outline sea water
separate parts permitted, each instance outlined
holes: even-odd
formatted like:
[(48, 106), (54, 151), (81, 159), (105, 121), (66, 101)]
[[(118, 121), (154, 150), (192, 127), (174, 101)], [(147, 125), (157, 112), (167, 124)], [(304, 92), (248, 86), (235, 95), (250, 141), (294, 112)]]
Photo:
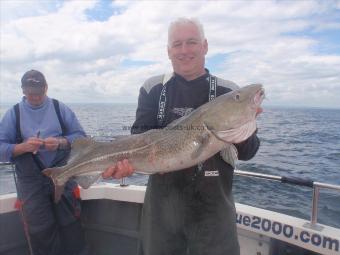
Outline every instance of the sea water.
[[(306, 178), (316, 181), (340, 185), (340, 109), (295, 108), (265, 107), (263, 112), (258, 119), (258, 136), (262, 142), (259, 150), (254, 158), (245, 162), (239, 161), (237, 167), (238, 169), (274, 175)], [(235, 176), (233, 190), (235, 201), (241, 203), (279, 212), (306, 219), (310, 218), (312, 195), (311, 188), (290, 185), (272, 181), (254, 178)], [(115, 136), (129, 134), (129, 128), (134, 121), (136, 104), (69, 104), (78, 117), (87, 134), (98, 140), (110, 140)], [(325, 190), (321, 190), (320, 196), (318, 222), (340, 228), (340, 192)], [(15, 187), (11, 167), (3, 167), (0, 171), (0, 194), (15, 192)], [(147, 176), (136, 174), (126, 180), (128, 184), (145, 185), (147, 181)], [(1, 118), (6, 110), (12, 106), (3, 104), (0, 109)]]

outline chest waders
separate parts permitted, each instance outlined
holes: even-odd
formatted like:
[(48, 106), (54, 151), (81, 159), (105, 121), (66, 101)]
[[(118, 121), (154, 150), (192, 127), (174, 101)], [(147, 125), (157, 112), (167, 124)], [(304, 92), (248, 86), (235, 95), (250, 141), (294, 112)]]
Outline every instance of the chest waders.
[[(25, 233), (31, 255), (48, 255), (75, 254), (84, 247), (85, 241), (79, 220), (80, 214), (80, 198), (75, 196), (79, 192), (77, 184), (72, 181), (67, 183), (64, 194), (59, 204), (54, 204), (53, 199), (53, 194), (54, 190), (52, 181), (41, 173), (45, 166), (37, 154), (29, 153), (25, 153), (14, 158), (15, 170), (15, 180), (18, 198), (16, 205), (22, 217)], [(55, 158), (52, 162), (50, 167), (64, 165), (69, 154), (69, 150), (58, 150)], [(16, 119), (16, 144), (22, 143), (23, 139), (20, 127), (20, 115), (19, 104), (15, 104), (14, 108)], [(62, 136), (67, 135), (67, 129), (61, 115), (58, 100), (52, 99), (56, 113), (62, 132)]]
[[(235, 219), (236, 219), (234, 203), (231, 194), (232, 177), (233, 173), (231, 166), (227, 164), (217, 155), (196, 166), (180, 171), (171, 172), (161, 175), (150, 175), (148, 183), (143, 208), (141, 230), (141, 237), (144, 255), (239, 255), (239, 248), (237, 239)], [(166, 97), (169, 84), (164, 81), (158, 104), (157, 121), (160, 128), (169, 123), (165, 123), (166, 115), (171, 107), (176, 107), (176, 101), (170, 106)], [(208, 75), (209, 87), (209, 102), (217, 97), (217, 80), (216, 76)], [(206, 175), (212, 172), (216, 175)]]

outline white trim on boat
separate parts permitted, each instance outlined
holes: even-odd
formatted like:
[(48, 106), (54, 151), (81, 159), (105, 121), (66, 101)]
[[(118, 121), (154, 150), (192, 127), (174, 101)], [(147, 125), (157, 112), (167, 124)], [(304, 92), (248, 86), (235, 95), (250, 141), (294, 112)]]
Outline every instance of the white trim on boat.
[(0, 195), (0, 214), (8, 213), (11, 212), (16, 211), (15, 206), (16, 199), (17, 197), (16, 193), (10, 193), (8, 194)]

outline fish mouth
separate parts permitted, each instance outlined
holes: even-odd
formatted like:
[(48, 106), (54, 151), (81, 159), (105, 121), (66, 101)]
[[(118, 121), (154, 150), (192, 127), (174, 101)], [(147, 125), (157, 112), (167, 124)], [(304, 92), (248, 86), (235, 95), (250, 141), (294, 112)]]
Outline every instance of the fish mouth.
[(255, 94), (253, 101), (255, 107), (259, 107), (260, 106), (262, 102), (265, 97), (265, 91), (263, 87), (261, 87)]

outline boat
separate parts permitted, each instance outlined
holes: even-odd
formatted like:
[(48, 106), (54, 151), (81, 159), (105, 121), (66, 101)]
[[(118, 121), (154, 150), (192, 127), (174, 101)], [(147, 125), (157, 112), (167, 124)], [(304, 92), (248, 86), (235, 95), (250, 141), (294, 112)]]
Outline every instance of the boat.
[[(318, 223), (317, 218), (319, 194), (320, 189), (330, 189), (340, 191), (340, 186), (300, 179), (261, 174), (239, 170), (235, 170), (235, 174), (248, 178), (262, 178), (274, 181), (280, 181), (288, 184), (301, 185), (311, 187), (313, 194), (311, 220), (307, 220), (239, 203), (236, 203), (238, 236), (241, 249), (241, 255), (340, 255), (340, 229)], [(146, 186), (126, 185), (124, 179), (120, 184), (106, 183), (98, 183), (85, 190), (81, 188), (82, 208), (82, 223), (84, 227), (87, 240), (96, 255), (114, 254), (119, 255), (143, 255), (139, 237), (140, 222)], [(25, 237), (24, 229), (20, 217), (20, 213), (15, 207), (16, 193), (0, 195), (0, 255), (30, 255), (29, 246)]]

